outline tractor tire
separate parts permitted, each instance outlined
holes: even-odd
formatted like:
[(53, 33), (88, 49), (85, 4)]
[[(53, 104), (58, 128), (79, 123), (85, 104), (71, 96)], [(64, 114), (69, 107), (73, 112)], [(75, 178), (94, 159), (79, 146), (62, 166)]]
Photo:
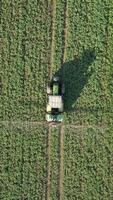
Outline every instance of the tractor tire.
[(50, 86), (48, 84), (47, 88), (47, 92), (48, 96), (50, 94), (52, 94), (52, 92)]
[(65, 93), (65, 85), (63, 83), (62, 87), (62, 91), (61, 89), (62, 92), (62, 95), (66, 94)]

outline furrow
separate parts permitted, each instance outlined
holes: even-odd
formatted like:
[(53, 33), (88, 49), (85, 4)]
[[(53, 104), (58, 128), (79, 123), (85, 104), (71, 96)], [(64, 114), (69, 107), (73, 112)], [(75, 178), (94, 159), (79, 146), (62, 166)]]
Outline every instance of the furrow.
[(63, 162), (64, 154), (64, 127), (62, 124), (61, 126), (59, 140), (60, 150), (59, 154), (60, 158), (59, 169), (59, 200), (63, 200), (63, 185), (64, 171), (64, 160)]
[(50, 198), (50, 146), (51, 140), (50, 133), (51, 135), (51, 130), (50, 125), (48, 129), (47, 143), (47, 181), (46, 194), (46, 200), (49, 200)]

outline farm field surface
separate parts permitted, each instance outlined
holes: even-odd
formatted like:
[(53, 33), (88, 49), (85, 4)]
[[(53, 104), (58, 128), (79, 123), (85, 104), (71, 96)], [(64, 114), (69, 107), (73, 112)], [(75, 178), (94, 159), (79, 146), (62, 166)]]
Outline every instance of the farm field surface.
[(70, 127), (65, 127), (63, 141), (61, 140), (62, 138), (61, 126), (57, 127), (53, 127), (49, 130), (47, 126), (37, 125), (32, 123), (20, 125), (8, 124), (0, 126), (1, 136), (1, 181), (1, 198), (4, 199), (59, 199), (96, 199), (112, 199), (113, 195), (113, 137), (112, 130), (108, 129), (97, 128), (89, 127), (91, 128), (77, 127), (76, 128)]
[[(1, 185), (0, 183), (1, 200), (32, 200), (72, 200), (96, 200), (100, 199), (105, 200), (113, 200), (113, 1), (111, 0), (61, 0), (10, 0), (5, 0), (0, 2), (0, 101), (0, 150), (1, 154), (0, 167)], [(54, 74), (63, 76), (66, 92), (64, 102), (64, 122), (55, 126), (51, 126), (45, 122), (46, 97), (46, 87), (49, 80)]]

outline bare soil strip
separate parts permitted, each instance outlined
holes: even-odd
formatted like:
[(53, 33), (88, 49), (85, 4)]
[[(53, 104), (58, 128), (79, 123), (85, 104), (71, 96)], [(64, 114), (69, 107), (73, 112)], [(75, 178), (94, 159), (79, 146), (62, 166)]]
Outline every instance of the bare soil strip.
[(52, 76), (52, 71), (54, 64), (54, 54), (55, 44), (54, 39), (55, 41), (54, 37), (55, 39), (55, 23), (56, 9), (56, 0), (51, 0), (51, 49), (50, 62), (50, 66), (49, 71), (50, 69), (49, 74), (51, 80)]
[(81, 129), (86, 128), (86, 129), (89, 128), (94, 128), (103, 129), (107, 128), (107, 124), (103, 125), (104, 124), (96, 125), (84, 125), (86, 124), (82, 125), (76, 125), (71, 123), (69, 124), (64, 124), (63, 122), (62, 126), (59, 122), (59, 124), (52, 123), (48, 123), (45, 121), (13, 121), (3, 120), (5, 121), (0, 121), (0, 125), (4, 125), (8, 126), (12, 125), (12, 126), (27, 127), (29, 126), (32, 127), (39, 125), (47, 127), (54, 127), (54, 126), (56, 127), (61, 126), (67, 128), (74, 128), (78, 129), (83, 128)]
[[(60, 144), (60, 153), (59, 157), (60, 155), (59, 171), (59, 200), (63, 200), (63, 186), (64, 170), (64, 164), (63, 160), (64, 156), (64, 151), (63, 153), (64, 149), (64, 126), (62, 123), (60, 131), (60, 139), (59, 144), (60, 142), (59, 146)], [(62, 40), (63, 45), (62, 50), (61, 66), (62, 65), (63, 65), (66, 59), (66, 54), (67, 38), (67, 21), (68, 11), (68, 7), (67, 0), (65, 1), (64, 10), (64, 26)], [(64, 76), (64, 73), (61, 75)]]
[[(54, 47), (55, 43), (54, 45), (55, 31), (55, 24), (56, 8), (56, 0), (52, 0), (50, 1), (51, 17), (51, 49), (50, 60), (49, 75), (50, 80), (52, 77), (52, 70), (54, 66)], [(48, 131), (48, 135), (47, 142), (48, 140), (47, 149), (47, 188), (46, 192), (47, 190), (46, 200), (50, 200), (51, 187), (50, 178), (51, 173), (50, 168), (50, 154), (51, 138), (51, 124), (49, 124)], [(46, 125), (46, 123), (43, 124)]]
[(59, 138), (60, 151), (59, 154), (60, 158), (59, 161), (60, 159), (59, 168), (59, 189), (58, 187), (59, 195), (59, 200), (63, 200), (63, 183), (64, 171), (63, 166), (64, 168), (63, 164), (64, 160), (63, 162), (64, 152), (63, 153), (64, 149), (64, 127), (62, 124), (61, 126)]
[(46, 200), (50, 200), (50, 148), (51, 140), (50, 142), (51, 136), (50, 138), (51, 132), (51, 128), (49, 125), (48, 129), (47, 142), (47, 179), (46, 192)]
[(68, 11), (68, 7), (67, 0), (65, 1), (64, 10), (64, 27), (62, 37), (62, 55), (61, 64), (62, 66), (65, 61), (66, 59), (66, 53), (67, 39), (67, 25), (68, 27), (67, 21)]
[(109, 20), (110, 15), (110, 11), (109, 8), (106, 16), (106, 21), (105, 34), (105, 49), (106, 55), (108, 53), (109, 41), (109, 22), (110, 18)]

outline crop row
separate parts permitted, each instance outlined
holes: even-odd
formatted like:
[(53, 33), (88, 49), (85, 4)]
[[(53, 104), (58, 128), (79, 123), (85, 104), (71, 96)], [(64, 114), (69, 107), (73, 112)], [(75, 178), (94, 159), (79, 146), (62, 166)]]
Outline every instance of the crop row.
[(93, 199), (91, 200), (102, 199), (112, 199), (113, 195), (112, 190), (113, 192), (113, 178), (112, 176), (113, 170), (112, 166), (113, 162), (112, 154), (113, 150), (113, 139), (112, 130), (108, 129), (98, 130), (100, 129), (84, 129), (80, 128), (80, 129), (73, 130), (65, 129), (65, 133), (64, 160), (64, 195), (65, 193), (64, 199), (82, 199), (86, 200)]
[(110, 108), (112, 105), (112, 95), (109, 89), (109, 84), (112, 85), (112, 81), (108, 80), (112, 71), (111, 67), (112, 63), (111, 61), (113, 49), (112, 48), (112, 27), (112, 10), (112, 4), (110, 1), (105, 3), (105, 2), (96, 1), (92, 2), (86, 1), (68, 1), (68, 20), (67, 18), (68, 26), (68, 33), (67, 54), (67, 58), (68, 62), (64, 65), (66, 88), (66, 96), (65, 100), (66, 108), (65, 120), (68, 122), (70, 121), (74, 123), (94, 123), (98, 122), (107, 121), (109, 114)]
[[(97, 123), (106, 122), (112, 115), (109, 111), (113, 104), (112, 97), (112, 54), (113, 50), (112, 37), (113, 33), (112, 28), (112, 1), (104, 2), (96, 1), (92, 2), (86, 1), (58, 1), (52, 5), (50, 0), (45, 2), (29, 1), (27, 3), (22, 1), (18, 2), (13, 2), (3, 1), (1, 9), (1, 40), (0, 81), (0, 116), (2, 120), (6, 119), (37, 120), (41, 120), (45, 118), (46, 87), (47, 81), (49, 78), (49, 71), (52, 67), (52, 73), (57, 73), (64, 74), (64, 80), (66, 88), (65, 103), (65, 122), (82, 123)], [(63, 48), (66, 48), (66, 61), (62, 66)], [(50, 66), (51, 52), (53, 56), (53, 66)], [(54, 20), (53, 28), (54, 30), (54, 36), (52, 39), (52, 28), (53, 18)], [(51, 39), (53, 40), (54, 48), (51, 48)], [(67, 31), (67, 37), (64, 36), (66, 27)], [(54, 16), (50, 15), (54, 9)]]
[[(60, 181), (61, 177), (60, 168), (60, 132), (59, 128), (51, 128), (50, 137), (49, 168), (50, 166), (50, 190), (49, 188), (50, 194), (50, 199), (59, 199), (59, 194), (63, 192), (63, 199), (112, 199), (113, 181), (112, 173), (113, 173), (112, 165), (113, 163), (112, 155), (113, 149), (113, 135), (112, 133), (113, 129), (109, 128), (79, 128), (68, 128), (64, 127), (64, 147), (63, 155), (64, 164), (63, 162), (64, 173), (62, 183), (63, 181), (63, 188), (59, 188)], [(30, 125), (29, 124), (20, 126), (11, 125), (7, 125), (1, 126), (1, 145), (0, 143), (1, 153), (0, 169), (1, 177), (1, 195), (2, 199), (14, 199), (21, 198), (36, 199), (34, 198), (42, 199), (46, 199), (47, 189), (47, 142), (47, 135), (48, 130), (44, 126)], [(62, 189), (64, 191), (59, 191)]]
[(46, 157), (47, 135), (47, 130), (42, 126), (38, 126), (32, 127), (28, 126), (21, 128), (23, 127), (11, 126), (1, 126), (0, 130), (1, 134), (1, 145), (0, 143), (1, 151), (1, 162), (0, 166), (1, 180), (1, 197), (3, 200), (8, 199), (36, 199), (40, 199), (45, 198), (46, 194)]
[(0, 86), (1, 96), (1, 119), (31, 119), (29, 120), (36, 119), (40, 120), (46, 116), (44, 116), (45, 98), (45, 92), (47, 75), (49, 63), (50, 51), (50, 30), (51, 20), (49, 16), (49, 8), (48, 3), (44, 4), (37, 3), (37, 1), (29, 2), (22, 2), (24, 1), (16, 2), (11, 2), (5, 1), (2, 3), (1, 22), (1, 42), (2, 48), (1, 53), (2, 57), (0, 69), (0, 79), (1, 83)]

